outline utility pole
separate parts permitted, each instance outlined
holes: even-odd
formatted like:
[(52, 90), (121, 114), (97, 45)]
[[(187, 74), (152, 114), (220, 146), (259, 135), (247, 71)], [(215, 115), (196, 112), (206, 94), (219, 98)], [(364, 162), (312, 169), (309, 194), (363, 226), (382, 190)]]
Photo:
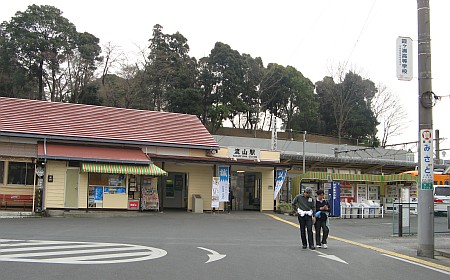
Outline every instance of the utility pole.
[[(434, 95), (432, 91), (431, 60), (430, 31), (430, 13), (429, 0), (417, 0), (418, 14), (418, 72), (419, 134), (419, 178), (418, 195), (418, 244), (417, 255), (425, 257), (434, 258), (434, 213), (433, 190), (433, 182), (430, 183), (429, 178), (433, 179), (433, 157), (431, 151), (431, 165), (429, 162), (429, 148), (433, 152), (432, 145), (433, 140), (432, 133), (432, 128), (433, 124), (432, 117), (432, 109), (434, 102)], [(431, 144), (427, 141), (431, 136)]]
[(303, 165), (302, 167), (303, 173), (304, 175), (306, 171), (305, 160), (305, 147), (306, 137), (307, 131), (304, 131), (303, 134), (303, 149), (302, 147), (303, 151), (302, 150), (303, 154)]

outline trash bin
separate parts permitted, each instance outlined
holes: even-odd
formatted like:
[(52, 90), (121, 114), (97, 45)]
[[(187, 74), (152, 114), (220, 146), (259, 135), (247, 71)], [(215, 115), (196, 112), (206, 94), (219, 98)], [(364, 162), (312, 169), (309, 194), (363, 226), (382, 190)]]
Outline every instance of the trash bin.
[(369, 218), (374, 218), (376, 213), (376, 209), (375, 204), (373, 200), (367, 200), (365, 203), (368, 205), (369, 209)]
[(374, 202), (374, 208), (375, 214), (375, 218), (378, 218), (379, 217), (381, 213), (380, 214), (381, 210), (380, 203), (375, 201)]
[[(361, 211), (360, 204), (355, 202), (352, 202), (351, 205), (351, 210), (350, 217), (353, 218), (358, 218), (360, 214)], [(362, 215), (361, 216), (362, 218)]]
[(192, 211), (195, 213), (203, 213), (203, 200), (201, 196), (202, 195), (197, 194), (193, 194), (192, 201)]
[(370, 207), (369, 205), (365, 203), (361, 203), (360, 205), (362, 212), (361, 214), (362, 218), (369, 218), (370, 211)]
[(347, 219), (351, 217), (350, 215), (351, 213), (351, 207), (350, 203), (346, 202), (341, 202), (341, 218)]

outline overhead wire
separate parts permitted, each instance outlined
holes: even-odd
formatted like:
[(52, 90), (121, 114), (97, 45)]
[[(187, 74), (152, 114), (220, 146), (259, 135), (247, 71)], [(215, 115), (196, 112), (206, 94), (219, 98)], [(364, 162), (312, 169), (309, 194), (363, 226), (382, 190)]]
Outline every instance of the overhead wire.
[(370, 9), (368, 13), (362, 28), (356, 40), (348, 57), (344, 65), (344, 71), (347, 67), (347, 65), (351, 58), (361, 37), (363, 34), (368, 24), (370, 16), (371, 16), (372, 12), (377, 1), (378, 0), (374, 0)]

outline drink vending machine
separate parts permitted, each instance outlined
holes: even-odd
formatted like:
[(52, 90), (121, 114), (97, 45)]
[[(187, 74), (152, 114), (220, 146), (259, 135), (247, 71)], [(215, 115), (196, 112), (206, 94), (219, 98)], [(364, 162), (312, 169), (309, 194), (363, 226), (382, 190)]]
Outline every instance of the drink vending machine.
[(340, 217), (341, 212), (340, 203), (340, 183), (338, 182), (331, 182), (330, 185), (331, 185), (329, 190), (328, 191), (328, 202), (330, 207), (329, 216), (334, 217)]

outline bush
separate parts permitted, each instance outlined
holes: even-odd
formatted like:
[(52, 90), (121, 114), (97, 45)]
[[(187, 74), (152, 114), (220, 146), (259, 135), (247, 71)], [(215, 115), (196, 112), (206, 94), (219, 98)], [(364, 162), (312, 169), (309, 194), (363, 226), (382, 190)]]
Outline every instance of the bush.
[(281, 213), (291, 213), (292, 211), (292, 205), (290, 203), (282, 202), (278, 204), (278, 211)]

